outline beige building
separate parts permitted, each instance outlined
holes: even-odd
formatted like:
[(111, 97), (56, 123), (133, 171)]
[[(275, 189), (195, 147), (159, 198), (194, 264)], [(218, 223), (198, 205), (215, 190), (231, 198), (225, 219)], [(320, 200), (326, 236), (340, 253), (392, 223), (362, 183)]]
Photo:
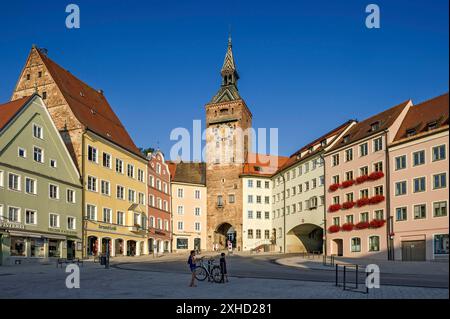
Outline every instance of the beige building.
[(173, 232), (172, 241), (172, 252), (180, 252), (192, 250), (203, 250), (212, 249), (212, 247), (207, 247), (206, 239), (207, 225), (207, 208), (206, 204), (207, 200), (206, 183), (205, 179), (206, 175), (205, 167), (205, 163), (177, 163), (169, 162), (169, 167), (171, 174), (172, 212), (172, 227)]

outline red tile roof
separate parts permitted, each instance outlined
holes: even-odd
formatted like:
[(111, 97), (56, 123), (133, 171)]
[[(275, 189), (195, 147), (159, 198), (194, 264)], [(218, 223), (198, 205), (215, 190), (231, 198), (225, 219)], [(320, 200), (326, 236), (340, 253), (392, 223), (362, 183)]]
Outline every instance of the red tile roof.
[[(269, 177), (275, 173), (282, 165), (284, 165), (289, 158), (287, 157), (270, 155), (260, 154), (249, 154), (249, 158), (252, 162), (246, 163), (244, 164), (242, 174), (240, 175), (264, 176)], [(255, 161), (253, 162), (252, 157), (254, 156)]]
[[(405, 117), (400, 127), (394, 140), (396, 142), (407, 137), (407, 131), (414, 129), (416, 135), (427, 132), (429, 132), (428, 127), (428, 123), (436, 122), (436, 129), (444, 126), (448, 126), (449, 122), (449, 93), (447, 93), (411, 107)], [(410, 137), (414, 139), (414, 136)]]
[(86, 128), (106, 139), (139, 156), (143, 157), (119, 119), (114, 112), (104, 96), (102, 92), (97, 91), (58, 65), (39, 50), (37, 50), (41, 58), (64, 97), (75, 116)]
[(0, 130), (2, 130), (14, 117), (21, 109), (31, 98), (33, 96), (27, 96), (7, 103), (1, 104), (0, 105)]

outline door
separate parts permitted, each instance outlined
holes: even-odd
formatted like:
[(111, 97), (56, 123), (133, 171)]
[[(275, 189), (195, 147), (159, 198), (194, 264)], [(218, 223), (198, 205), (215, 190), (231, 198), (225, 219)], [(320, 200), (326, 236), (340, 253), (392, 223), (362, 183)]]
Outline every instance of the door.
[(75, 258), (75, 242), (70, 240), (68, 240), (67, 243), (67, 259), (71, 259)]
[(402, 260), (405, 261), (425, 261), (426, 259), (426, 244), (425, 240), (418, 240), (414, 241), (402, 241)]
[(194, 241), (194, 250), (200, 250), (201, 244), (201, 239), (199, 238), (195, 238)]

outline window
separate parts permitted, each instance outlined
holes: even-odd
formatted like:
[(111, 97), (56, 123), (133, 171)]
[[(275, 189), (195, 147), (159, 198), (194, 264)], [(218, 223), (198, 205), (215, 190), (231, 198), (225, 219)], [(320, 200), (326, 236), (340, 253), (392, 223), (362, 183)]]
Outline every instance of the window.
[(156, 170), (157, 174), (161, 174), (161, 166), (158, 162), (156, 165)]
[[(265, 204), (269, 204), (270, 202), (270, 197), (269, 196), (265, 196), (264, 200)], [(295, 188), (293, 188), (293, 192), (294, 194), (292, 195), (295, 195)]]
[(109, 168), (111, 168), (111, 155), (107, 154), (108, 153), (103, 153), (103, 166)]
[(375, 210), (374, 215), (375, 219), (379, 220), (383, 220), (384, 218), (384, 214), (383, 210)]
[(166, 220), (164, 220), (164, 226), (166, 231), (169, 231), (169, 222)]
[(87, 187), (88, 190), (95, 192), (97, 192), (97, 178), (92, 176), (88, 176)]
[[(178, 221), (177, 225), (178, 229), (179, 230), (183, 230), (184, 226), (183, 222), (182, 221)], [(187, 239), (186, 240), (187, 242)]]
[(124, 225), (124, 212), (118, 211), (117, 214), (117, 224), (120, 225)]
[(413, 153), (413, 166), (416, 166), (425, 164), (425, 151), (421, 150)]
[(161, 218), (157, 218), (157, 227), (158, 229), (162, 229), (162, 219)]
[(200, 199), (201, 198), (201, 194), (200, 190), (195, 190), (195, 199)]
[(76, 221), (74, 217), (67, 217), (67, 229), (71, 230), (75, 230), (76, 228)]
[(403, 156), (396, 157), (395, 160), (395, 169), (398, 170), (405, 169), (406, 167), (406, 155), (401, 155)]
[(400, 182), (396, 182), (395, 185), (395, 194), (396, 196), (405, 195), (407, 190), (407, 185), (406, 181), (402, 181)]
[(333, 225), (339, 226), (340, 224), (340, 217), (333, 217)]
[(383, 195), (383, 186), (376, 186), (374, 189), (375, 196), (376, 195)]
[(248, 203), (253, 203), (253, 195), (248, 195)]
[(49, 216), (49, 226), (53, 228), (59, 228), (60, 226), (59, 219), (59, 215), (50, 213)]
[(40, 139), (43, 139), (43, 131), (42, 127), (39, 126), (35, 124), (33, 124), (33, 136)]
[(305, 169), (305, 173), (309, 172), (309, 162), (304, 164)]
[(199, 207), (195, 207), (195, 211), (194, 212), (195, 216), (200, 216), (201, 214), (201, 208)]
[(368, 198), (369, 197), (369, 193), (368, 189), (364, 189), (360, 190), (360, 199), (364, 198)]
[(111, 209), (107, 208), (103, 208), (103, 222), (107, 223), (111, 223), (111, 217), (112, 219), (111, 213)]
[(258, 229), (256, 231), (256, 239), (261, 239), (261, 231), (262, 230)]
[(177, 189), (177, 194), (178, 198), (183, 198), (184, 196), (184, 189), (180, 188)]
[[(338, 196), (334, 196), (333, 199), (333, 204), (339, 204), (340, 202), (340, 197)], [(300, 209), (299, 210), (300, 212)]]
[(28, 210), (26, 210), (25, 213), (25, 223), (27, 224), (36, 225), (37, 223), (37, 215), (36, 211)]
[(248, 219), (253, 219), (253, 211), (249, 210), (248, 213)]
[(67, 202), (70, 203), (75, 203), (75, 191), (71, 189), (67, 189), (66, 194), (67, 198)]
[(446, 173), (443, 173), (439, 174), (433, 175), (433, 189), (439, 189), (444, 188), (447, 186), (446, 183), (447, 182)]
[(383, 149), (383, 144), (382, 137), (381, 137), (374, 139), (373, 144), (374, 142), (374, 152), (375, 152), (379, 151)]
[(163, 202), (163, 209), (164, 211), (168, 211), (168, 203), (165, 199)]
[(309, 182), (307, 182), (309, 181), (305, 182), (305, 191), (308, 191), (310, 187), (309, 186)]
[(180, 205), (177, 207), (177, 211), (179, 215), (183, 215), (184, 213), (184, 207)]
[(447, 234), (437, 234), (439, 235), (434, 235), (434, 254), (438, 255), (447, 254), (448, 256), (449, 252), (449, 235)]
[(437, 202), (433, 203), (433, 205), (434, 217), (438, 217), (447, 216), (447, 202), (445, 201), (439, 201), (441, 202)]
[(339, 184), (340, 179), (339, 176), (340, 175), (336, 175), (332, 177), (333, 181), (333, 184)]
[(312, 182), (312, 189), (316, 188), (317, 186), (317, 179), (314, 179), (310, 182)]
[(360, 169), (360, 176), (368, 175), (368, 167), (366, 166), (362, 167)]
[[(265, 181), (265, 188), (268, 189), (269, 189), (270, 186), (268, 185), (270, 185), (269, 181)], [(294, 174), (295, 176), (295, 172), (294, 170)]]
[(18, 156), (24, 158), (26, 158), (26, 150), (20, 147), (18, 149)]
[(136, 196), (135, 196), (136, 194), (134, 190), (130, 189), (128, 191), (128, 201), (131, 202), (135, 203), (136, 201)]
[(248, 180), (248, 188), (252, 188), (253, 186), (253, 180)]
[(374, 171), (377, 172), (382, 172), (383, 170), (383, 164), (382, 162), (378, 162), (374, 164)]
[(87, 204), (86, 211), (86, 215), (87, 219), (92, 220), (96, 220), (97, 211), (97, 207), (93, 205)]
[(36, 194), (36, 180), (26, 177), (25, 180), (25, 192), (29, 194)]
[(351, 252), (360, 252), (361, 250), (361, 239), (356, 237), (351, 239)]
[(351, 147), (349, 150), (348, 148), (345, 152), (346, 156), (346, 160), (347, 162), (353, 160), (353, 150)]
[(433, 155), (432, 160), (435, 161), (444, 160), (446, 157), (446, 147), (445, 145), (441, 145), (439, 146), (433, 147), (432, 152)]
[(8, 206), (8, 221), (11, 222), (20, 222), (20, 208), (10, 206), (9, 208)]
[(88, 146), (88, 159), (89, 161), (97, 163), (98, 161), (97, 154), (97, 150), (96, 148), (89, 145)]
[(335, 166), (339, 165), (339, 154), (335, 154), (337, 155), (333, 155), (332, 160), (332, 165)]
[(199, 222), (195, 222), (194, 227), (195, 225), (195, 231), (200, 232), (201, 230), (201, 223)]
[(371, 130), (372, 132), (378, 130), (380, 127), (380, 122), (377, 121), (377, 122), (372, 123), (371, 126)]
[(124, 198), (124, 187), (123, 187), (119, 185), (117, 185), (116, 190), (116, 195), (117, 199), (119, 199), (123, 200)]
[(345, 173), (346, 177), (346, 181), (349, 181), (353, 180), (353, 171), (349, 171)]
[(141, 224), (141, 214), (137, 213), (134, 213), (133, 218), (133, 224), (136, 226), (140, 226)]
[(2, 171), (0, 171), (0, 187), (4, 187), (4, 172)]
[(127, 164), (127, 176), (131, 178), (134, 178), (134, 166), (131, 164)]
[(264, 238), (266, 239), (270, 239), (270, 231), (269, 230), (265, 230), (264, 233)]
[(261, 196), (257, 195), (256, 198), (256, 203), (261, 204), (261, 199), (262, 201)]
[(417, 133), (415, 128), (410, 128), (412, 129), (407, 129), (406, 133), (407, 137), (410, 137), (416, 135), (416, 133)]
[(350, 137), (351, 136), (347, 135), (343, 137), (343, 143), (348, 143), (350, 139)]
[(396, 208), (396, 220), (399, 221), (406, 221), (407, 219), (407, 207), (398, 207), (400, 208)]
[(347, 193), (346, 196), (346, 201), (349, 202), (353, 202), (354, 196), (353, 198), (353, 193)]
[(233, 194), (229, 194), (229, 203), (231, 204), (235, 203), (235, 195)]
[(176, 241), (177, 247), (176, 245), (177, 249), (188, 249), (188, 239), (186, 238), (177, 238), (177, 243)]
[(271, 212), (267, 211), (265, 213), (265, 218), (266, 220), (270, 219), (270, 213)]
[(353, 224), (354, 222), (354, 216), (352, 215), (347, 215), (346, 218), (346, 223), (350, 223)]
[(50, 184), (49, 187), (49, 197), (52, 199), (59, 199), (59, 187), (56, 185)]
[(426, 205), (424, 204), (420, 204), (422, 205), (415, 205), (414, 208), (414, 219), (422, 219), (426, 218)]
[(360, 156), (362, 157), (367, 155), (368, 153), (368, 144), (366, 143), (364, 143), (360, 145)]
[(217, 198), (217, 206), (219, 207), (223, 207), (223, 197), (222, 195), (218, 195)]
[(248, 239), (253, 239), (253, 230), (252, 229), (248, 229), (247, 233), (248, 231)]
[(364, 213), (360, 213), (360, 222), (368, 222), (369, 220), (369, 213), (367, 212), (362, 212)]
[(379, 236), (370, 236), (369, 239), (369, 251), (373, 252), (374, 251), (379, 251), (380, 249), (379, 240)]
[(123, 174), (123, 161), (119, 159), (116, 159), (116, 172), (122, 174)]
[(261, 211), (257, 211), (256, 214), (256, 219), (261, 219), (262, 217), (262, 212)]
[(37, 147), (33, 147), (33, 157), (34, 161), (41, 163), (43, 163), (44, 162), (43, 151), (41, 148)]
[(415, 178), (413, 181), (413, 187), (414, 187), (413, 191), (414, 193), (421, 192), (425, 191), (426, 184), (425, 177), (421, 177), (419, 178)]
[(261, 188), (262, 184), (261, 186), (261, 181), (259, 180), (257, 180), (256, 185), (257, 188)]
[(161, 181), (158, 179), (156, 179), (156, 188), (159, 190), (161, 190)]
[[(142, 205), (145, 205), (145, 194), (140, 192), (139, 191), (138, 198), (138, 203)], [(162, 208), (161, 206), (160, 209)]]
[(108, 181), (102, 180), (101, 183), (101, 194), (103, 195), (110, 196), (110, 182)]

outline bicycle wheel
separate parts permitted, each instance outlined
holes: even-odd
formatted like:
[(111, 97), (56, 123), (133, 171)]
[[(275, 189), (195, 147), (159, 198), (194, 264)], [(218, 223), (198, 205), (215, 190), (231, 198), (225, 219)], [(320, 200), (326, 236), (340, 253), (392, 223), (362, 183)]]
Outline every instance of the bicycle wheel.
[(215, 283), (220, 283), (222, 278), (222, 276), (221, 271), (219, 266), (214, 266), (211, 272), (211, 275)]
[(200, 281), (204, 281), (207, 278), (208, 274), (206, 268), (202, 266), (195, 268), (195, 278)]

